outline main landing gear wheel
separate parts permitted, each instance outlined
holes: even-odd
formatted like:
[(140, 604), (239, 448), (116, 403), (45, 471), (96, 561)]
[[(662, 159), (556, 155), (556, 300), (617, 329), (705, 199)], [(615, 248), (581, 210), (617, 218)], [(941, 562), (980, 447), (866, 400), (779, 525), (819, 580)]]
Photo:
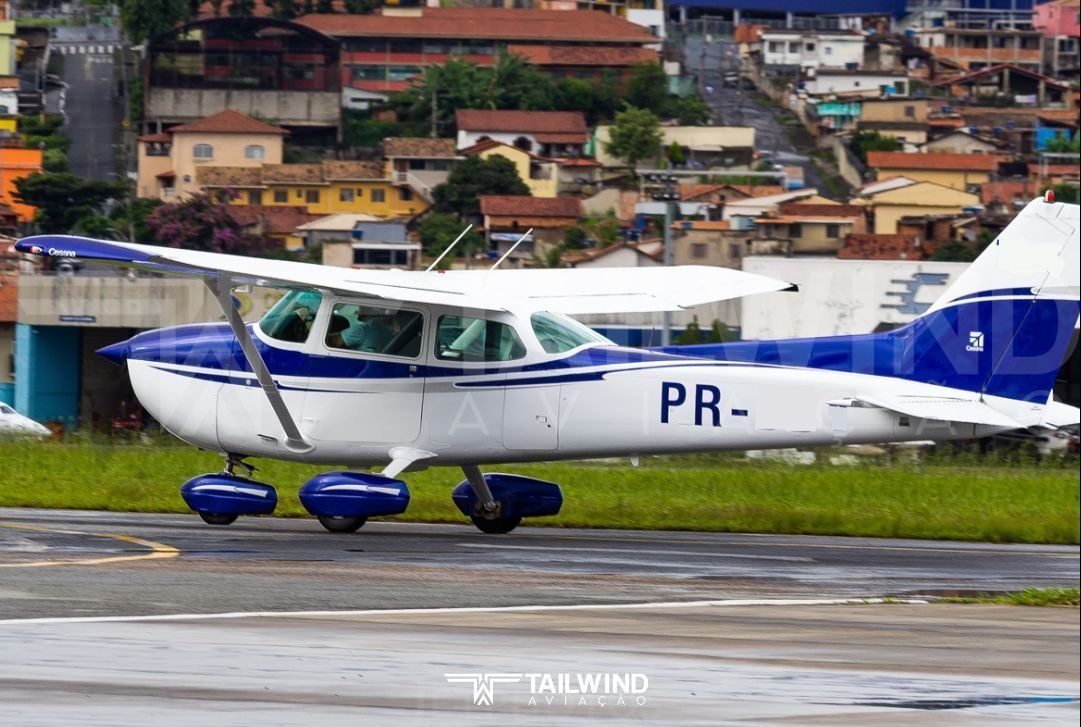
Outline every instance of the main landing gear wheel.
[(522, 517), (501, 517), (490, 519), (475, 515), (470, 517), (474, 525), (482, 532), (488, 534), (507, 534), (516, 528), (521, 522)]
[(318, 520), (323, 527), (327, 530), (334, 533), (353, 533), (360, 529), (367, 521), (367, 517), (344, 517), (318, 516)]
[(199, 512), (199, 514), (205, 523), (212, 525), (218, 525), (222, 526), (229, 525), (235, 522), (238, 518), (238, 514), (229, 514), (217, 513)]

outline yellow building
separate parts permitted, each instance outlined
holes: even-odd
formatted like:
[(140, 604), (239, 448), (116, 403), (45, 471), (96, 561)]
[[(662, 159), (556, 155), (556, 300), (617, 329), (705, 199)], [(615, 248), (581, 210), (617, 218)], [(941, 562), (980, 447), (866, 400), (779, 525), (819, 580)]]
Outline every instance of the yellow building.
[(856, 201), (855, 203), (870, 205), (874, 220), (873, 230), (875, 234), (896, 234), (899, 220), (905, 217), (914, 217), (950, 214), (961, 214), (964, 208), (978, 205), (980, 201), (978, 195), (930, 182), (917, 182), (913, 184), (876, 193)]
[(137, 192), (139, 197), (172, 200), (199, 190), (197, 170), (210, 167), (256, 168), (266, 165), (280, 165), (282, 161), (284, 129), (231, 110), (227, 110), (192, 123), (173, 127), (161, 133), (138, 137), (138, 169)]
[(877, 171), (879, 179), (897, 176), (903, 176), (918, 182), (930, 182), (954, 189), (963, 191), (974, 185), (980, 185), (989, 181), (991, 173), (998, 169), (998, 158), (992, 155), (982, 154), (916, 153), (871, 151), (867, 155), (867, 166)]
[(882, 99), (866, 99), (862, 101), (858, 128), (862, 131), (876, 131), (883, 136), (893, 137), (910, 144), (918, 145), (926, 143), (928, 138), (928, 108), (929, 102), (925, 99), (903, 99), (886, 98)]
[(343, 213), (361, 213), (384, 219), (413, 216), (426, 210), (430, 203), (409, 186), (397, 183), (388, 177), (385, 164), (380, 161), (325, 161), (311, 164), (268, 164), (258, 167), (205, 166), (198, 169), (195, 182), (198, 188), (206, 191), (232, 194), (231, 204), (239, 205), (303, 206), (312, 214), (319, 216)]
[(493, 140), (486, 140), (460, 151), (463, 156), (477, 156), (486, 160), (494, 156), (502, 156), (514, 163), (520, 178), (529, 187), (531, 196), (542, 198), (553, 198), (558, 196), (559, 186), (559, 166), (558, 162), (540, 157), (511, 145)]
[(17, 55), (16, 22), (13, 18), (11, 3), (4, 0), (0, 0), (0, 76), (10, 76), (15, 75)]

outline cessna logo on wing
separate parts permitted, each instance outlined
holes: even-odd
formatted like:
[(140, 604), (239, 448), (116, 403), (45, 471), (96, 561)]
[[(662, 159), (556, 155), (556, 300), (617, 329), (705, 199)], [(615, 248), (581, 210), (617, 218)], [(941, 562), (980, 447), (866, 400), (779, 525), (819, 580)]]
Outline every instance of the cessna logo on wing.
[(62, 257), (73, 258), (78, 257), (78, 252), (71, 250), (67, 250), (55, 248), (49, 248), (47, 251), (48, 255), (56, 257)]
[(971, 331), (969, 334), (969, 342), (966, 346), (966, 351), (971, 352), (982, 352), (984, 349), (984, 336), (983, 332), (977, 331)]

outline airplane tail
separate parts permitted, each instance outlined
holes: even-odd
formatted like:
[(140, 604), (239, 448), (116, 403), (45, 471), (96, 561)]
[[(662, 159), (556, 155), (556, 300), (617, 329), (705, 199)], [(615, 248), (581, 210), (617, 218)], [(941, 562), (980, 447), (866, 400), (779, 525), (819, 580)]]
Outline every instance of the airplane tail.
[(907, 340), (904, 356), (907, 378), (995, 397), (1045, 404), (1071, 344), (1081, 305), (1081, 248), (1078, 205), (1053, 203), (1042, 198), (1031, 202), (923, 315), (892, 334), (903, 334)]

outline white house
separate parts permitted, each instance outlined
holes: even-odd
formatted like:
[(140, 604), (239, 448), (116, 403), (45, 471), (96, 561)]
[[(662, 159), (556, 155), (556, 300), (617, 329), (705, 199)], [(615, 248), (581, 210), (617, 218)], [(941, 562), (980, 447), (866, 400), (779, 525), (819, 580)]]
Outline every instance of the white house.
[(581, 157), (589, 137), (584, 115), (580, 112), (459, 109), (456, 113), (457, 137), (457, 149), (465, 149), (483, 141), (492, 140), (516, 147), (530, 153), (551, 158)]
[(830, 68), (856, 70), (862, 67), (864, 55), (865, 37), (857, 31), (811, 31), (772, 29), (761, 32), (761, 57), (763, 65), (797, 67), (804, 69)]
[(825, 96), (833, 94), (845, 94), (875, 98), (885, 96), (909, 96), (909, 81), (906, 74), (875, 71), (847, 70), (838, 70), (823, 68), (816, 70), (814, 77), (804, 81), (803, 90), (810, 96)]

